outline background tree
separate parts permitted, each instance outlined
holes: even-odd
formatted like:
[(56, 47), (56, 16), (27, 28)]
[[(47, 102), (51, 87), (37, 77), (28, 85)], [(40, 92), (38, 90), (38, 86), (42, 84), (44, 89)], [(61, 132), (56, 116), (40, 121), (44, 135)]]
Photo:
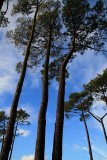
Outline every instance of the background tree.
[(0, 138), (1, 146), (1, 150), (0, 155), (2, 153), (3, 143), (4, 143), (5, 135), (7, 127), (8, 117), (5, 112), (6, 111), (0, 111)]
[(106, 68), (103, 72), (103, 74), (98, 74), (95, 78), (91, 80), (88, 84), (84, 85), (84, 89), (86, 90), (91, 94), (92, 94), (93, 97), (97, 100), (103, 100), (106, 104), (107, 106), (107, 70)]
[(52, 159), (55, 160), (62, 160), (62, 141), (63, 133), (64, 113), (64, 105), (65, 85), (65, 71), (68, 63), (71, 58), (75, 52), (78, 52), (83, 54), (87, 49), (93, 49), (96, 51), (101, 51), (104, 45), (106, 38), (106, 29), (107, 27), (104, 27), (107, 25), (106, 16), (106, 7), (105, 7), (103, 2), (100, 0), (93, 6), (95, 7), (90, 7), (90, 5), (87, 0), (77, 0), (79, 1), (71, 0), (63, 0), (63, 4), (64, 4), (62, 11), (62, 15), (63, 21), (67, 30), (67, 34), (69, 37), (70, 41), (68, 45), (69, 49), (62, 63), (60, 68), (59, 89), (58, 94), (57, 109), (56, 122), (54, 136), (53, 152)]
[(33, 34), (35, 29), (36, 21), (38, 10), (39, 4), (40, 6), (41, 1), (39, 1), (37, 0), (36, 3), (36, 9), (34, 17), (34, 20), (32, 26), (31, 33), (30, 33), (28, 45), (26, 49), (24, 61), (23, 62), (21, 74), (17, 85), (13, 101), (10, 113), (10, 116), (7, 129), (5, 139), (3, 144), (2, 155), (0, 156), (0, 160), (7, 160), (8, 158), (11, 147), (13, 137), (14, 133), (14, 127), (17, 114), (17, 109), (20, 96), (24, 80), (26, 72), (28, 58), (30, 53), (30, 49), (33, 37)]
[(17, 115), (14, 129), (14, 134), (13, 138), (10, 152), (9, 157), (9, 159), (7, 160), (11, 160), (13, 149), (14, 144), (16, 136), (23, 135), (23, 131), (22, 133), (18, 133), (19, 129), (18, 127), (20, 126), (29, 125), (30, 124), (29, 119), (30, 115), (24, 110), (23, 109), (19, 109), (17, 112)]
[[(29, 119), (30, 115), (26, 113), (27, 112), (21, 109), (20, 108), (17, 112), (17, 116), (15, 124), (14, 133), (14, 134), (11, 147), (9, 158), (9, 160), (11, 160), (11, 159), (13, 148), (14, 143), (16, 136), (22, 135), (24, 133), (18, 133), (19, 128), (18, 127), (20, 126), (29, 125), (30, 123), (28, 119)], [(9, 118), (6, 114), (5, 111), (1, 111), (0, 114), (0, 141), (2, 142), (1, 147), (1, 152), (0, 154), (2, 154), (2, 149), (6, 133), (8, 122)]]
[(87, 110), (90, 110), (90, 108), (93, 102), (93, 98), (91, 96), (87, 95), (87, 92), (82, 92), (78, 93), (74, 93), (70, 94), (69, 99), (69, 100), (65, 102), (65, 113), (67, 118), (70, 118), (70, 116), (80, 116), (80, 121), (83, 121), (84, 123), (85, 128), (87, 137), (88, 146), (89, 150), (90, 160), (93, 160), (92, 150), (91, 145), (89, 133), (86, 121), (87, 118), (89, 118), (89, 113), (88, 115)]

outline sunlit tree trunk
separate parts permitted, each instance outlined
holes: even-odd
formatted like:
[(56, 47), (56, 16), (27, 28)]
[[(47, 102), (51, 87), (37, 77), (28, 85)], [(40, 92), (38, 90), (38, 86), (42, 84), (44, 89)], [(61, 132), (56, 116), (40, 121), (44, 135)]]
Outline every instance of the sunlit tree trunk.
[(23, 84), (25, 77), (27, 67), (27, 63), (30, 52), (30, 49), (32, 41), (35, 28), (36, 23), (36, 19), (38, 11), (38, 0), (37, 2), (37, 7), (34, 17), (33, 26), (32, 24), (32, 29), (28, 44), (26, 51), (25, 56), (23, 63), (21, 74), (17, 85), (13, 101), (10, 113), (10, 116), (7, 129), (6, 134), (6, 135), (3, 145), (2, 153), (0, 157), (0, 160), (8, 160), (9, 153), (11, 149), (12, 141), (14, 133), (14, 127), (17, 114), (17, 109), (20, 96), (23, 85)]
[(38, 120), (38, 125), (37, 136), (36, 145), (35, 156), (35, 160), (44, 160), (45, 154), (44, 156), (45, 148), (45, 136), (46, 120), (46, 114), (48, 102), (48, 78), (49, 62), (50, 55), (51, 41), (52, 37), (51, 36), (51, 30), (50, 33), (47, 47), (47, 51), (45, 59), (44, 67), (44, 71), (42, 81), (42, 89), (43, 87), (42, 94), (42, 100), (39, 113)]
[(66, 57), (61, 66), (60, 71), (59, 89), (58, 94), (57, 109), (56, 118), (56, 122), (54, 134), (53, 150), (52, 156), (52, 160), (62, 160), (62, 148), (63, 132), (64, 116), (64, 104), (65, 88), (65, 70), (68, 63), (68, 62), (73, 54), (75, 46), (75, 37), (73, 32), (73, 39), (71, 49), (70, 48), (69, 52)]

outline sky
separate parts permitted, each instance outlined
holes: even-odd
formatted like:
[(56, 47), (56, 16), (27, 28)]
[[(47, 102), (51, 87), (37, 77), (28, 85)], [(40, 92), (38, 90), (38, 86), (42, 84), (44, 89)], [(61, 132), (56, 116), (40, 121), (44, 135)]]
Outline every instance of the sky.
[[(23, 132), (24, 134), (16, 138), (13, 153), (12, 160), (33, 160), (35, 148), (37, 128), (37, 122), (39, 110), (41, 99), (42, 87), (41, 80), (40, 67), (35, 71), (27, 70), (26, 76), (19, 103), (19, 108), (26, 110), (26, 112), (30, 114), (30, 121), (31, 125), (27, 126), (19, 127), (19, 132)], [(16, 25), (15, 20), (18, 16), (11, 17), (9, 13), (12, 7), (12, 1), (9, 6), (9, 10), (7, 14), (11, 23), (5, 28), (0, 28), (0, 88), (0, 110), (5, 109), (8, 115), (11, 106), (16, 86), (20, 75), (15, 71), (15, 67), (18, 61), (22, 61), (23, 59), (22, 54), (21, 56), (22, 51), (14, 46), (14, 44), (11, 44), (6, 40), (5, 35), (7, 30), (14, 29)], [(98, 53), (97, 55), (92, 51), (89, 50), (83, 55), (78, 54), (78, 55), (69, 66), (70, 77), (66, 81), (66, 87), (65, 100), (67, 100), (70, 93), (82, 90), (82, 86), (87, 83), (99, 73), (102, 74), (104, 69), (107, 68), (107, 57), (102, 53)], [(85, 130), (83, 123), (79, 121), (79, 117), (74, 117), (70, 120), (65, 120), (64, 126), (63, 143), (63, 160), (89, 160), (88, 147)], [(57, 98), (58, 84), (56, 81), (52, 81), (51, 87), (50, 85), (49, 90), (49, 98), (47, 116), (46, 139), (45, 160), (51, 160), (52, 149), (53, 137), (55, 123), (55, 119), (57, 102)], [(99, 123), (91, 117), (87, 122), (93, 151), (93, 156), (95, 160), (107, 160), (107, 148), (101, 127)], [(94, 113), (100, 116), (104, 115), (105, 110), (102, 110), (102, 107), (106, 107), (105, 106), (104, 102), (96, 102), (93, 106), (93, 113)], [(107, 130), (107, 117), (104, 121)]]

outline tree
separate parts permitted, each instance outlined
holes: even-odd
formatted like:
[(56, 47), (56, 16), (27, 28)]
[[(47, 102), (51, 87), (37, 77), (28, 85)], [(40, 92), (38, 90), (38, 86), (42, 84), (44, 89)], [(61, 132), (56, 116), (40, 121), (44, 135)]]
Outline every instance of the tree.
[[(18, 133), (19, 128), (17, 127), (24, 125), (28, 125), (30, 124), (28, 120), (28, 118), (31, 116), (25, 112), (27, 111), (25, 111), (21, 109), (20, 108), (17, 112), (17, 116), (14, 129), (14, 134), (13, 138), (10, 152), (9, 156), (9, 160), (11, 160), (12, 153), (13, 149), (14, 143), (16, 136), (22, 135), (24, 133)], [(4, 141), (4, 140), (6, 133), (8, 122), (9, 118), (6, 114), (5, 111), (1, 111), (0, 114), (0, 135), (2, 144), (1, 147), (1, 152), (0, 154), (2, 154), (2, 149)]]
[(40, 6), (41, 1), (39, 1), (37, 0), (36, 3), (36, 9), (34, 17), (34, 20), (32, 26), (31, 33), (30, 33), (28, 45), (26, 49), (25, 56), (22, 67), (22, 69), (18, 83), (16, 89), (12, 105), (10, 113), (10, 116), (7, 129), (5, 138), (2, 151), (2, 155), (0, 156), (0, 160), (7, 160), (9, 155), (9, 150), (10, 152), (13, 137), (14, 131), (14, 127), (17, 114), (17, 109), (20, 96), (24, 80), (26, 72), (28, 58), (30, 53), (30, 49), (33, 37), (34, 29), (35, 29), (36, 21), (38, 10), (39, 4)]
[(39, 113), (38, 120), (38, 126), (36, 143), (35, 158), (35, 160), (44, 160), (45, 154), (44, 156), (45, 146), (45, 138), (46, 114), (48, 102), (48, 94), (49, 74), (49, 70), (50, 56), (53, 59), (59, 55), (60, 53), (60, 51), (59, 46), (60, 48), (62, 44), (61, 43), (62, 38), (61, 31), (61, 24), (59, 8), (60, 8), (60, 4), (59, 2), (55, 2), (52, 0), (51, 1), (47, 1), (47, 2), (43, 4), (42, 9), (40, 10), (42, 14), (39, 16), (38, 17), (38, 22), (40, 27), (41, 25), (41, 29), (39, 29), (40, 34), (43, 35), (41, 39), (43, 39), (42, 43), (43, 45), (45, 41), (45, 61), (43, 65), (43, 69), (42, 74), (43, 74), (42, 81), (42, 100)]
[(10, 152), (9, 157), (9, 159), (7, 160), (11, 160), (13, 149), (14, 144), (16, 136), (23, 135), (23, 133), (17, 133), (18, 129), (19, 131), (18, 127), (21, 126), (25, 125), (29, 125), (30, 123), (28, 120), (30, 116), (27, 112), (22, 109), (19, 109), (17, 112), (16, 122), (15, 123), (15, 128), (14, 126), (15, 130), (14, 128), (14, 134), (13, 138)]
[(69, 100), (65, 102), (65, 113), (67, 118), (69, 118), (71, 116), (80, 116), (80, 121), (83, 121), (84, 123), (85, 128), (87, 137), (88, 146), (89, 150), (90, 160), (93, 160), (92, 150), (91, 145), (89, 133), (86, 121), (87, 118), (89, 118), (89, 113), (88, 115), (87, 110), (90, 110), (90, 108), (93, 102), (93, 98), (86, 93), (88, 92), (81, 92), (79, 93), (74, 93), (70, 94), (69, 99)]
[[(38, 129), (36, 145), (35, 158), (38, 159), (44, 159), (45, 139), (45, 134), (46, 118), (46, 114), (48, 102), (48, 85), (50, 82), (50, 80), (54, 78), (54, 72), (50, 78), (50, 72), (49, 68), (50, 62), (50, 56), (52, 62), (57, 57), (59, 57), (63, 43), (63, 37), (64, 37), (61, 33), (61, 26), (62, 28), (60, 17), (60, 5), (59, 1), (55, 2), (52, 0), (51, 1), (47, 1), (41, 5), (38, 15), (37, 20), (37, 22), (31, 46), (29, 59), (28, 64), (27, 66), (31, 68), (31, 69), (38, 65), (38, 61), (40, 65), (42, 61), (43, 63), (42, 78), (42, 84), (43, 88), (42, 93), (42, 99), (38, 120)], [(9, 31), (7, 34), (7, 38), (13, 42), (14, 42), (16, 46), (20, 47), (25, 48), (28, 42), (28, 38), (30, 27), (32, 20), (32, 18), (28, 18), (22, 17), (24, 18), (18, 18), (17, 22), (17, 26), (15, 30), (16, 31)], [(20, 72), (21, 68), (21, 63), (20, 61), (17, 65), (17, 71)], [(16, 6), (15, 9), (16, 11)]]
[(64, 105), (65, 85), (65, 73), (66, 67), (74, 53), (78, 52), (83, 54), (87, 49), (93, 49), (96, 51), (101, 51), (101, 50), (104, 45), (106, 38), (106, 27), (107, 23), (106, 18), (106, 8), (101, 0), (100, 0), (96, 3), (94, 7), (91, 8), (90, 5), (87, 0), (77, 0), (79, 1), (71, 0), (63, 0), (63, 4), (64, 4), (62, 11), (62, 16), (65, 26), (67, 29), (67, 35), (69, 36), (70, 40), (69, 46), (69, 50), (66, 55), (63, 62), (62, 63), (60, 69), (59, 92), (58, 90), (57, 112), (56, 115), (56, 122), (54, 135), (53, 152), (52, 156), (52, 160), (62, 160), (62, 143), (63, 133), (64, 113)]
[(103, 72), (103, 74), (99, 74), (87, 84), (85, 86), (84, 84), (84, 89), (88, 91), (88, 93), (89, 91), (91, 95), (92, 93), (92, 96), (96, 98), (98, 100), (103, 100), (106, 104), (107, 106), (107, 70), (106, 68)]
[(2, 153), (3, 143), (4, 143), (5, 135), (7, 127), (8, 116), (6, 115), (5, 111), (0, 111), (0, 142), (2, 143), (1, 146), (1, 150), (0, 155)]

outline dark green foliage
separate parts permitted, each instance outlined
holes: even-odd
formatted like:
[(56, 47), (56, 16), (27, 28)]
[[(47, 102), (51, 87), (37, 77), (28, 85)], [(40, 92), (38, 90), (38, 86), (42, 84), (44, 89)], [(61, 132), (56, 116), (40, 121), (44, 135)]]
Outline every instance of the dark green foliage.
[[(57, 81), (59, 81), (60, 75), (60, 67), (65, 58), (67, 54), (63, 54), (65, 55), (62, 55), (55, 59), (50, 63), (49, 70), (49, 80), (51, 80), (55, 78), (56, 78)], [(69, 77), (69, 73), (67, 68), (65, 72), (65, 77), (68, 78)], [(72, 61), (75, 57), (76, 56), (72, 56), (72, 57), (70, 61)]]
[(5, 136), (7, 125), (8, 117), (5, 112), (6, 111), (0, 111), (0, 142), (2, 142), (3, 138), (4, 134)]
[[(60, 16), (59, 17), (60, 13), (59, 6), (60, 8), (60, 3), (54, 2), (55, 1), (48, 2), (47, 0), (47, 2), (42, 4), (39, 11), (36, 28), (35, 29), (34, 37), (32, 43), (30, 51), (30, 55), (28, 65), (29, 68), (34, 68), (38, 66), (45, 56), (48, 43), (49, 35), (51, 30), (51, 58), (58, 57), (61, 52), (61, 50), (63, 43), (64, 37), (61, 32), (61, 28), (62, 26)], [(28, 17), (23, 17), (19, 18), (18, 18), (16, 22), (17, 22), (17, 26), (15, 30), (7, 32), (7, 38), (19, 48), (25, 49), (24, 48), (27, 46), (28, 42), (28, 38), (31, 30), (32, 18)], [(17, 69), (18, 71), (18, 65), (20, 71), (20, 66), (18, 62)], [(24, 55), (24, 52), (23, 53)]]
[(86, 0), (77, 0), (79, 1), (71, 0), (63, 0), (64, 5), (63, 10), (63, 20), (65, 25), (67, 29), (67, 33), (71, 38), (71, 42), (72, 40), (72, 33), (74, 29), (75, 35), (75, 51), (77, 51), (83, 53), (88, 49), (93, 49), (98, 52), (104, 45), (104, 44), (107, 40), (107, 20), (106, 18), (107, 8), (104, 4), (102, 0), (100, 0), (96, 3), (94, 7), (91, 8), (89, 2)]
[[(16, 126), (18, 127), (20, 125), (20, 126), (23, 125), (29, 125), (30, 123), (28, 119), (29, 119), (30, 115), (25, 111), (21, 109), (17, 111), (17, 115), (16, 122), (15, 126), (16, 124), (15, 128), (16, 130)], [(5, 137), (8, 122), (9, 117), (6, 115), (5, 111), (0, 111), (0, 140), (2, 143), (3, 134)], [(16, 136), (21, 135), (19, 133), (14, 136)], [(17, 127), (17, 130), (19, 129)], [(13, 131), (15, 132), (17, 132), (15, 131)], [(22, 132), (21, 134), (23, 134)]]
[(7, 17), (6, 19), (5, 12), (1, 11), (0, 11), (0, 27), (6, 27), (9, 22)]
[(71, 93), (69, 97), (69, 100), (65, 102), (65, 109), (64, 107), (65, 111), (65, 115), (68, 119), (69, 118), (73, 116), (77, 116), (80, 115), (80, 120), (82, 120), (82, 111), (84, 111), (86, 119), (87, 118), (89, 117), (89, 114), (87, 114), (87, 111), (90, 110), (90, 106), (91, 107), (93, 103), (93, 99), (91, 95), (87, 94), (89, 93), (87, 92), (82, 91), (84, 92)]
[[(18, 0), (16, 4), (13, 6), (12, 15), (14, 15), (18, 13), (21, 13), (26, 15), (27, 14), (28, 15), (35, 11), (37, 2), (37, 0), (25, 0), (21, 1), (23, 0)], [(38, 2), (43, 2), (41, 0)]]
[(18, 122), (18, 125), (29, 125), (30, 123), (28, 120), (30, 116), (25, 110), (21, 109), (17, 111), (17, 115), (16, 122)]
[(103, 100), (107, 102), (107, 70), (106, 68), (103, 72), (103, 74), (98, 74), (96, 78), (92, 79), (88, 84), (84, 85), (85, 90), (88, 90), (86, 91), (93, 95), (94, 98), (98, 100)]

